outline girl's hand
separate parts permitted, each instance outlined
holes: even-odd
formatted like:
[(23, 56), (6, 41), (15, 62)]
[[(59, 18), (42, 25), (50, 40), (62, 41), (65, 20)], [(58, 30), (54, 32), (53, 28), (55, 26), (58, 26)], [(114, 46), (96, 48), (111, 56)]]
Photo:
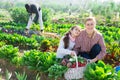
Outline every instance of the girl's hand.
[(66, 64), (66, 62), (64, 58), (61, 63), (61, 64), (65, 66)]
[(73, 50), (70, 55), (72, 56), (76, 56), (74, 55), (76, 54)]

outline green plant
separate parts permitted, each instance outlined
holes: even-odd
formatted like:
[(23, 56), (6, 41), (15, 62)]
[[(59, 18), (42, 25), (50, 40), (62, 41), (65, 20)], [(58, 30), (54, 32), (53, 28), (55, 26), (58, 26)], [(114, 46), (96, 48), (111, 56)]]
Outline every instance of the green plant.
[(36, 39), (39, 44), (42, 40), (47, 39), (43, 36), (33, 35), (31, 37), (35, 39), (35, 41)]
[(0, 74), (0, 80), (2, 80), (2, 76)]
[(32, 50), (25, 52), (23, 58), (24, 65), (28, 67), (30, 69), (43, 72), (47, 72), (48, 68), (55, 63), (55, 53), (53, 52), (41, 52), (37, 50)]
[(11, 74), (6, 68), (5, 75), (6, 80), (10, 80), (11, 76), (12, 76), (12, 72)]
[(16, 56), (18, 57), (14, 57), (11, 62), (13, 63), (11, 64), (14, 64), (16, 66), (21, 66), (23, 64), (23, 60), (22, 57), (18, 56), (20, 57)]
[(25, 9), (26, 8), (15, 7), (10, 10), (11, 12), (10, 13), (12, 17), (14, 22), (19, 23), (25, 23), (26, 24), (28, 20), (28, 14)]
[(0, 48), (0, 58), (7, 60), (13, 61), (12, 60), (13, 58), (18, 56), (18, 48), (16, 46), (15, 48), (11, 45), (6, 45)]
[(116, 75), (114, 67), (113, 69), (111, 65), (104, 65), (106, 64), (102, 61), (98, 61), (98, 63), (89, 63), (86, 67), (86, 71), (85, 69), (84, 74), (85, 80), (116, 80)]
[(4, 46), (5, 44), (6, 46), (6, 43), (2, 41), (0, 43), (0, 47)]
[(33, 25), (29, 28), (31, 29), (37, 31), (35, 30), (39, 31), (40, 29), (40, 25), (38, 24), (34, 24), (36, 23), (32, 24)]
[[(47, 72), (49, 71), (47, 71), (49, 67), (55, 63), (56, 63), (56, 53), (54, 52), (44, 52), (43, 55), (42, 54), (40, 58), (42, 58), (41, 63), (42, 66), (39, 66), (40, 69), (41, 67), (41, 71)], [(44, 59), (43, 60), (43, 58), (44, 58)]]
[(16, 76), (18, 80), (27, 80), (27, 74), (26, 76), (25, 72), (22, 74), (18, 73), (20, 72), (15, 72)]
[(45, 50), (49, 49), (51, 41), (50, 43), (50, 41), (45, 39), (46, 40), (44, 40), (40, 43), (41, 45), (40, 49), (43, 51), (47, 51)]
[(39, 73), (38, 75), (37, 73), (36, 78), (35, 80), (40, 80)]
[(24, 65), (26, 65), (29, 69), (36, 70), (37, 70), (38, 67), (36, 66), (39, 65), (40, 59), (38, 55), (40, 54), (38, 50), (31, 50), (29, 51), (24, 52), (24, 56), (22, 57), (23, 59)]
[(50, 9), (46, 8), (43, 8), (42, 11), (43, 22), (47, 22), (50, 21), (51, 17), (51, 14)]
[(118, 71), (117, 74), (116, 80), (120, 80), (120, 71)]
[(60, 77), (62, 77), (62, 75), (66, 72), (68, 68), (65, 66), (63, 66), (59, 64), (55, 64), (51, 66), (48, 70), (49, 74), (47, 75), (51, 78), (55, 78), (55, 80), (56, 80)]
[(59, 44), (59, 39), (55, 38), (49, 38), (47, 39), (51, 42), (51, 46), (58, 46)]
[(32, 38), (27, 38), (27, 37), (14, 33), (16, 34), (11, 34), (1, 33), (0, 36), (0, 41), (3, 41), (7, 44), (11, 44), (15, 46), (19, 46), (20, 48), (29, 49), (33, 48), (37, 48), (38, 44), (36, 40)]

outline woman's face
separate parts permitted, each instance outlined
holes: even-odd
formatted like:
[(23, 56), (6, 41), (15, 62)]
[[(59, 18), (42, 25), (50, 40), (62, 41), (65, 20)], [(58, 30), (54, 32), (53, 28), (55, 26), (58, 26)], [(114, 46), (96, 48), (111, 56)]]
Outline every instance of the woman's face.
[(89, 33), (93, 32), (96, 25), (94, 21), (92, 20), (90, 20), (85, 23), (85, 27), (88, 33), (89, 31)]
[(71, 29), (71, 34), (76, 37), (80, 34), (80, 27), (76, 26), (78, 27), (75, 27), (72, 31)]

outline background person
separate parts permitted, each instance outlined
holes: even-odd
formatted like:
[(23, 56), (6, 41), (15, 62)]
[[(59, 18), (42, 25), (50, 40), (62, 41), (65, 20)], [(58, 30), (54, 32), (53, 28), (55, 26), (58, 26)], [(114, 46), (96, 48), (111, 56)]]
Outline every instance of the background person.
[(44, 28), (43, 25), (42, 14), (42, 10), (40, 6), (38, 5), (40, 4), (34, 3), (28, 3), (30, 4), (25, 4), (26, 11), (28, 12), (30, 16), (29, 17), (28, 23), (26, 27), (26, 30), (29, 30), (34, 20), (34, 22), (37, 22), (38, 21), (40, 25), (40, 31), (42, 32)]

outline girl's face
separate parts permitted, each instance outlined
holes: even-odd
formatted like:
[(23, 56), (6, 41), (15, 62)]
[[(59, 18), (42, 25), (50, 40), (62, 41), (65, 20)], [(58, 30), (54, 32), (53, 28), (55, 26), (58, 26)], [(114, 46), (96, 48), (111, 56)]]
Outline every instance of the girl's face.
[(71, 35), (74, 35), (72, 36), (77, 37), (80, 33), (80, 27), (76, 26), (78, 27), (76, 27), (72, 30), (71, 31)]
[(85, 25), (85, 29), (86, 27), (87, 32), (92, 33), (93, 32), (96, 25), (94, 21), (92, 20), (90, 20), (86, 22)]

